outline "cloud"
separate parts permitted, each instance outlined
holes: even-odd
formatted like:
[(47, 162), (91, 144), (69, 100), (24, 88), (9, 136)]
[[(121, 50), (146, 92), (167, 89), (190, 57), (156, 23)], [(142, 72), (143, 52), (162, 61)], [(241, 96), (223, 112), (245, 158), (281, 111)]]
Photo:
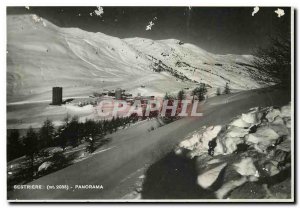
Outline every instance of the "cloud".
[(259, 10), (259, 7), (257, 6), (255, 7), (254, 8), (252, 14), (253, 17)]

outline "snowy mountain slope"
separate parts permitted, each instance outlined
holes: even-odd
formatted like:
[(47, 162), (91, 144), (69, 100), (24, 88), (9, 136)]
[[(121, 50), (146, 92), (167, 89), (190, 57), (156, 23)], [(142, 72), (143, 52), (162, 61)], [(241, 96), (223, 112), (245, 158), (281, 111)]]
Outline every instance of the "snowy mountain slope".
[[(95, 91), (100, 91), (104, 88), (113, 89), (117, 87), (122, 87), (129, 90), (138, 88), (141, 84), (150, 83), (152, 80), (165, 82), (169, 86), (169, 90), (174, 90), (179, 87), (174, 78), (169, 75), (160, 74), (148, 69), (152, 62), (145, 58), (137, 58), (139, 53), (122, 40), (118, 38), (108, 36), (101, 33), (91, 33), (75, 28), (70, 28), (66, 29), (58, 27), (45, 20), (42, 22), (35, 22), (32, 15), (16, 15), (7, 17), (7, 93), (8, 101), (35, 100), (51, 98), (51, 90), (52, 86), (64, 86), (64, 96), (88, 95)], [(179, 86), (184, 87), (188, 84), (183, 83)]]
[(194, 45), (182, 42), (174, 39), (154, 41), (152, 40), (140, 38), (130, 38), (124, 40), (144, 53), (149, 55), (159, 61), (183, 74), (190, 79), (195, 81), (205, 83), (214, 87), (223, 87), (228, 82), (233, 89), (248, 89), (257, 88), (265, 84), (261, 79), (262, 75), (251, 65), (251, 61), (254, 57), (250, 55), (235, 55), (231, 54), (227, 55), (216, 55), (208, 52)]
[[(207, 52), (191, 44), (182, 44), (175, 40), (154, 41), (140, 38), (121, 39), (100, 33), (87, 32), (77, 28), (60, 28), (45, 20), (33, 15), (7, 15), (7, 96), (8, 102), (12, 102), (28, 100), (42, 100), (51, 98), (51, 87), (56, 86), (64, 86), (64, 96), (86, 96), (95, 91), (100, 91), (105, 88), (110, 89), (121, 87), (133, 93), (143, 92), (147, 94), (163, 94), (167, 92), (175, 92), (185, 87), (194, 87), (196, 82), (207, 83), (213, 87), (224, 86), (228, 81), (233, 89), (242, 89), (258, 88), (262, 85), (255, 80), (250, 78), (250, 73), (245, 68), (253, 70), (252, 75), (258, 73), (251, 67), (247, 66), (251, 57), (234, 55), (226, 56), (215, 55)], [(162, 68), (164, 72), (158, 73), (156, 68)], [(141, 89), (140, 85), (146, 85), (146, 89)]]

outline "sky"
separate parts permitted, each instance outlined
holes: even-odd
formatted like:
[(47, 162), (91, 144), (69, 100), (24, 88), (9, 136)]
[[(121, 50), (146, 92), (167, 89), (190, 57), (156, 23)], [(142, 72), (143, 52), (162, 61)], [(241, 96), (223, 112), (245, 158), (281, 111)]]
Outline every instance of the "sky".
[[(278, 8), (266, 7), (260, 7), (259, 11), (252, 17), (253, 7), (153, 7), (103, 7), (103, 14), (100, 16), (95, 15), (96, 7), (30, 7), (29, 10), (24, 7), (7, 7), (7, 14), (25, 14), (29, 13), (38, 15), (61, 27), (77, 27), (87, 31), (96, 32), (100, 32), (121, 38), (138, 37), (148, 38), (156, 40), (167, 39), (177, 39), (187, 43), (191, 43), (210, 52), (220, 54), (252, 54), (256, 47), (264, 47), (268, 42), (270, 36), (277, 36), (278, 32), (290, 24), (290, 8), (284, 8), (285, 15), (279, 18), (275, 12)], [(145, 30), (150, 21), (155, 24), (149, 30)]]

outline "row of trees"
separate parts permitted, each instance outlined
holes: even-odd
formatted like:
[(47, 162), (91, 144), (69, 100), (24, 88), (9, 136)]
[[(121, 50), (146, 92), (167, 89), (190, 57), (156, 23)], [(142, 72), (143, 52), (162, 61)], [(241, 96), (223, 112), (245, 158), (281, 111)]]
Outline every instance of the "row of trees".
[[(207, 92), (207, 90), (206, 86), (203, 84), (193, 89), (193, 90), (191, 94), (193, 96), (193, 100), (194, 100), (196, 96), (198, 100), (201, 101), (205, 99), (205, 96)], [(184, 90), (180, 90), (177, 95), (177, 97), (172, 95), (168, 93), (165, 94), (164, 99), (165, 100), (176, 100), (174, 99), (180, 100), (184, 100), (186, 97), (185, 91)]]
[[(207, 87), (206, 89), (205, 85), (200, 85), (202, 86), (197, 87), (192, 91), (191, 95), (193, 96), (193, 101), (195, 97), (196, 96), (199, 101), (201, 101), (205, 99), (205, 96), (207, 92)], [(220, 88), (217, 88), (216, 95), (226, 94), (230, 94), (231, 92), (231, 90), (228, 83), (227, 82), (225, 86), (223, 91), (222, 93)], [(182, 90), (180, 90), (177, 95), (177, 99), (180, 100), (186, 99), (185, 98), (185, 92)], [(166, 93), (165, 98), (165, 99), (168, 98), (172, 97), (170, 95)]]
[(193, 99), (194, 101), (195, 96), (197, 97), (199, 101), (201, 101), (205, 99), (205, 96), (207, 92), (207, 89), (205, 85), (203, 84), (201, 85), (200, 86), (195, 88), (192, 92)]
[[(230, 94), (231, 92), (231, 90), (228, 84), (229, 83), (226, 83), (223, 93), (224, 94)], [(216, 93), (217, 96), (221, 95), (222, 93), (220, 88), (217, 88)]]
[(25, 136), (21, 137), (18, 130), (13, 130), (8, 137), (8, 144), (7, 148), (8, 158), (9, 161), (19, 157), (25, 155), (29, 157), (33, 160), (35, 155), (45, 148), (59, 146), (64, 149), (68, 146), (76, 147), (84, 141), (90, 142), (91, 149), (93, 152), (93, 148), (95, 139), (102, 139), (105, 134), (114, 132), (120, 127), (125, 127), (129, 124), (137, 121), (138, 119), (136, 115), (129, 117), (114, 117), (110, 120), (103, 120), (97, 121), (91, 120), (87, 120), (84, 122), (79, 122), (78, 117), (71, 118), (68, 116), (64, 119), (64, 123), (56, 129), (53, 124), (49, 119), (45, 120), (42, 126), (39, 130), (35, 130), (30, 127), (27, 131)]
[[(193, 101), (195, 98), (195, 97), (200, 101), (204, 100), (205, 98), (206, 92), (207, 94), (207, 89), (205, 85), (203, 84), (193, 89), (193, 90), (191, 94), (193, 97)], [(165, 100), (171, 100), (175, 99), (180, 100), (184, 100), (186, 97), (185, 91), (184, 90), (180, 90), (177, 95), (177, 97), (172, 95), (168, 93), (165, 94), (164, 99)]]

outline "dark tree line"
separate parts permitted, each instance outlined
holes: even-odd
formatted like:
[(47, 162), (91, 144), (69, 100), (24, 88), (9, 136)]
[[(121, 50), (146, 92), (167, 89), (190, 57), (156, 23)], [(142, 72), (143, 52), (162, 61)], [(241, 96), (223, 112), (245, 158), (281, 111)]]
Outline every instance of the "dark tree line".
[(231, 91), (228, 83), (226, 83), (223, 94), (230, 94)]
[(286, 84), (290, 83), (291, 77), (291, 44), (289, 39), (279, 38), (272, 38), (269, 46), (265, 48), (259, 48), (256, 52), (256, 56), (259, 58), (256, 58), (254, 62), (254, 66), (260, 70), (267, 73), (270, 76), (278, 82), (283, 83), (281, 84)]
[(278, 30), (274, 35), (269, 37), (268, 43), (266, 46), (257, 48), (254, 53), (255, 57), (256, 57), (253, 62), (254, 67), (258, 69), (263, 73), (270, 77), (276, 82), (280, 83), (284, 85), (290, 85), (291, 81), (291, 36), (290, 19), (288, 14), (286, 17), (280, 20), (277, 26)]
[(221, 89), (219, 88), (216, 89), (216, 95), (218, 96), (222, 94), (230, 94), (231, 92), (231, 90), (228, 83), (226, 83), (226, 84), (222, 93), (221, 94)]
[(185, 99), (185, 92), (182, 90), (180, 90), (177, 95), (177, 99), (180, 100), (180, 101)]
[(201, 86), (195, 88), (192, 92), (193, 99), (194, 101), (195, 96), (197, 97), (199, 101), (201, 101), (205, 99), (205, 96), (207, 92), (207, 89), (205, 85), (203, 84), (199, 85)]
[(94, 150), (94, 144), (96, 139), (102, 139), (106, 134), (115, 132), (120, 127), (124, 128), (128, 125), (137, 121), (138, 119), (134, 114), (130, 117), (114, 117), (110, 120), (101, 120), (97, 121), (93, 120), (87, 120), (84, 122), (79, 122), (78, 118), (76, 117), (71, 118), (68, 116), (64, 119), (64, 123), (56, 129), (53, 124), (49, 119), (45, 120), (42, 126), (39, 130), (35, 130), (31, 127), (27, 130), (26, 135), (21, 137), (18, 130), (12, 130), (8, 138), (7, 153), (7, 157), (8, 161), (15, 159), (24, 155), (31, 159), (32, 163), (34, 161), (34, 157), (38, 154), (44, 149), (50, 147), (54, 147), (59, 146), (64, 149), (68, 146), (76, 147), (85, 141), (89, 142), (92, 147), (88, 150)]

